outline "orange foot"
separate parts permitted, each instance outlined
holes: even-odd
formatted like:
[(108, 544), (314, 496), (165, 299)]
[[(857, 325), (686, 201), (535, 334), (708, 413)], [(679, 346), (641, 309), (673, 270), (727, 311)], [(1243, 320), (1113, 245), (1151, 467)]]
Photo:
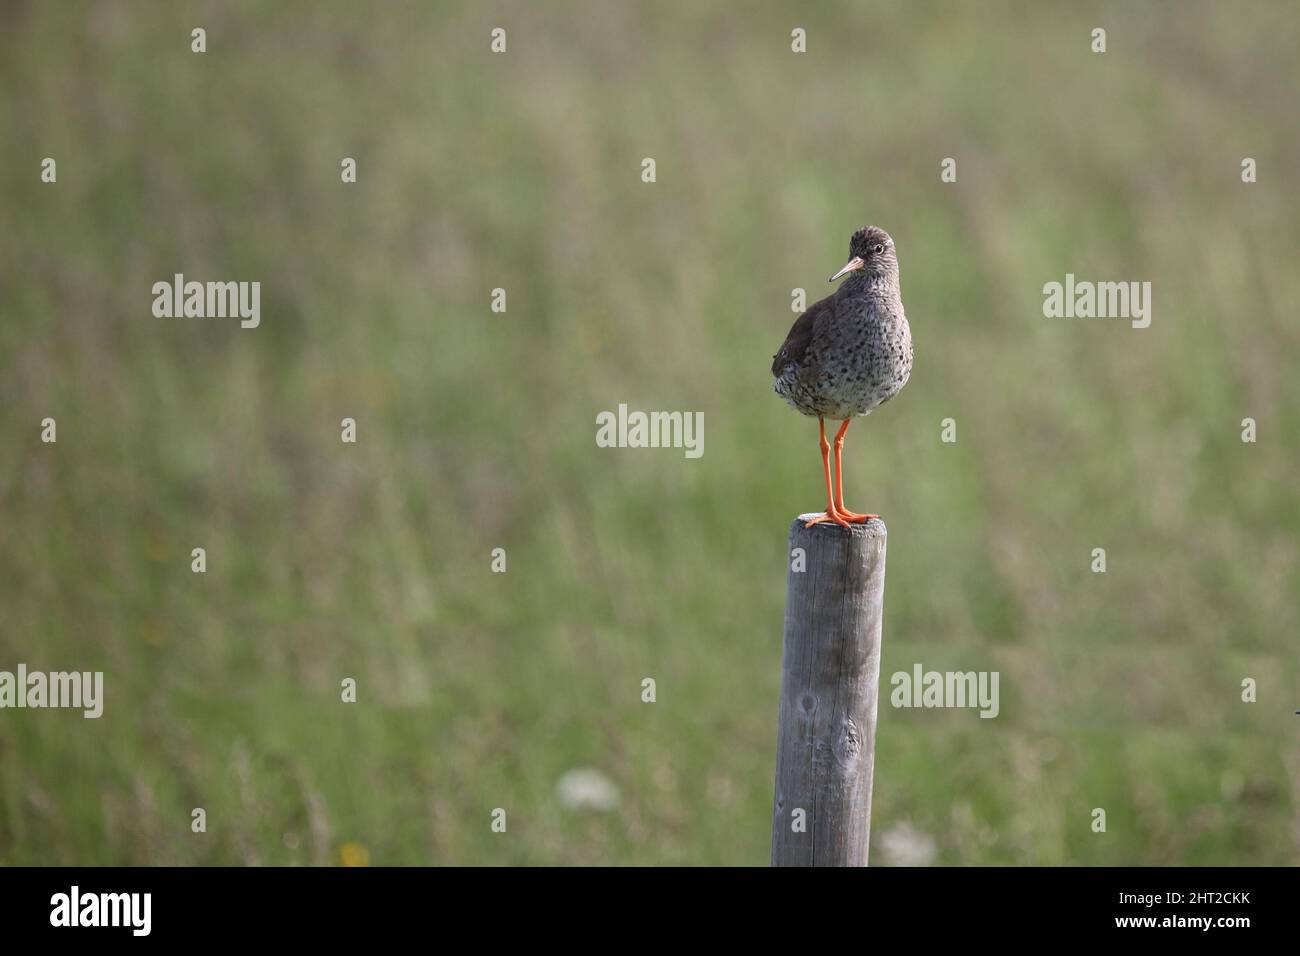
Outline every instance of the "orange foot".
[(828, 510), (826, 513), (805, 522), (805, 529), (822, 522), (832, 521), (847, 528), (851, 519), (841, 515), (838, 511), (832, 510)]
[(878, 514), (861, 514), (849, 511), (841, 508), (838, 513), (847, 521), (851, 523), (865, 523), (871, 520), (880, 518)]

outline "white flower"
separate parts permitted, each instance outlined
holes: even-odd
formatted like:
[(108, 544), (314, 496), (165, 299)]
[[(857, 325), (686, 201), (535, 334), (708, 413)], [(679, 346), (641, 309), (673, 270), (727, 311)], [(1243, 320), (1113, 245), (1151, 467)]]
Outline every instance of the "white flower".
[(910, 822), (905, 821), (884, 832), (880, 839), (880, 848), (890, 866), (927, 866), (932, 864), (937, 854), (935, 839), (915, 828)]
[(588, 809), (600, 811), (611, 811), (619, 804), (619, 792), (613, 781), (603, 772), (594, 768), (575, 768), (564, 773), (557, 782), (556, 793), (562, 805), (572, 809)]

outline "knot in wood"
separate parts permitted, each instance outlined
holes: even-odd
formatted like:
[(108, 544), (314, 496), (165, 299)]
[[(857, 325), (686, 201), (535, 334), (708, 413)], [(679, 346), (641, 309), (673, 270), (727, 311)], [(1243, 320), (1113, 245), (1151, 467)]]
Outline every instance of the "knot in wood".
[(862, 749), (862, 738), (857, 726), (851, 718), (846, 718), (842, 726), (837, 744), (837, 756), (842, 763), (855, 761)]

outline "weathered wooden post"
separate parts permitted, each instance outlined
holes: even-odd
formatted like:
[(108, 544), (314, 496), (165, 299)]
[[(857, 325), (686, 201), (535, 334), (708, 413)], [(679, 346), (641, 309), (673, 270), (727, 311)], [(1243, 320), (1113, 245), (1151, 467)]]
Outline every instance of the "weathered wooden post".
[[(886, 526), (878, 519), (846, 529), (830, 522), (804, 528), (805, 515), (793, 522), (789, 537), (790, 552), (784, 630), (771, 862), (773, 866), (866, 866), (868, 859), (885, 570)], [(796, 549), (803, 549), (802, 566)]]

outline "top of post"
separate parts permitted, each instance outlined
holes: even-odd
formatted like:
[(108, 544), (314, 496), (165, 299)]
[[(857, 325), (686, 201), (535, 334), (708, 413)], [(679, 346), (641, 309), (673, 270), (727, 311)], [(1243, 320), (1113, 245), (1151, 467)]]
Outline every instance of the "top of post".
[(885, 523), (879, 518), (874, 518), (867, 522), (851, 524), (846, 528), (834, 522), (825, 521), (808, 528), (803, 527), (808, 520), (822, 516), (825, 512), (803, 513), (791, 525), (791, 538), (801, 532), (823, 534), (832, 534), (846, 537), (887, 538), (887, 529)]

